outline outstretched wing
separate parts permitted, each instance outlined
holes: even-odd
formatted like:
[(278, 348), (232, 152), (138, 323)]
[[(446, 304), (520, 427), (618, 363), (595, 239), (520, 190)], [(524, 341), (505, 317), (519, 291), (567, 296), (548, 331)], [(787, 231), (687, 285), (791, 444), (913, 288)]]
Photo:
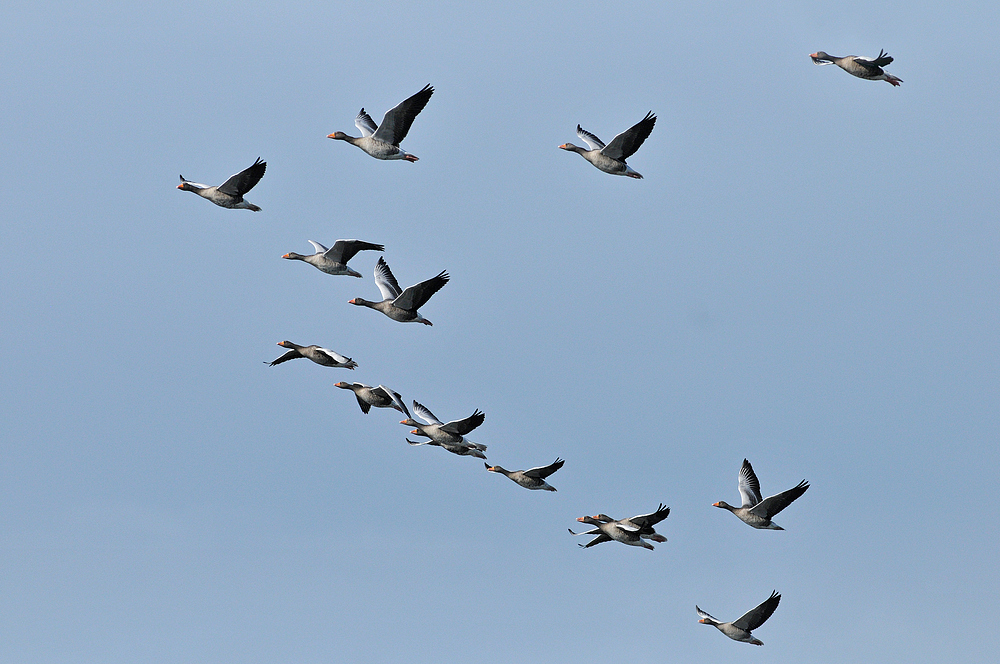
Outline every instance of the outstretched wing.
[(889, 64), (893, 61), (892, 57), (887, 55), (884, 50), (880, 49), (880, 54), (875, 58), (860, 57), (860, 56), (854, 58), (855, 62), (860, 65), (873, 72), (875, 72), (881, 67)]
[(373, 135), (377, 131), (377, 126), (369, 114), (362, 108), (355, 120), (355, 124), (364, 137), (368, 137)]
[(564, 464), (564, 460), (557, 458), (553, 463), (546, 466), (533, 468), (523, 471), (523, 475), (539, 479), (544, 479), (560, 469)]
[(407, 419), (411, 419), (411, 415), (403, 402), (400, 394), (383, 385), (378, 385), (373, 391), (391, 400), (398, 410), (406, 415)]
[(670, 508), (661, 503), (655, 512), (648, 514), (635, 516), (623, 521), (627, 521), (639, 527), (639, 529), (646, 527), (651, 527), (668, 517), (670, 512)]
[(773, 614), (779, 603), (781, 596), (774, 590), (770, 597), (759, 605), (746, 613), (738, 619), (732, 622), (734, 626), (747, 631), (752, 631), (761, 625)]
[(428, 409), (414, 400), (413, 403), (414, 413), (430, 425), (438, 424), (439, 425), (443, 423)]
[(326, 257), (338, 263), (345, 264), (359, 252), (363, 250), (367, 250), (384, 251), (384, 246), (354, 239), (349, 239), (345, 240), (337, 240), (333, 246), (329, 249), (324, 251)]
[(314, 248), (316, 253), (324, 254), (329, 250), (325, 246), (315, 241), (309, 240), (308, 241)]
[(273, 366), (290, 360), (299, 358), (303, 357), (299, 351), (294, 349), (288, 351), (284, 354), (270, 363), (269, 366)]
[(477, 408), (472, 415), (464, 419), (451, 421), (442, 425), (441, 429), (447, 432), (462, 436), (466, 435), (482, 424), (485, 418), (485, 414)]
[(393, 305), (405, 310), (416, 311), (428, 301), (432, 295), (439, 290), (449, 281), (450, 277), (446, 271), (442, 271), (439, 275), (425, 281), (409, 287), (403, 291), (393, 300)]
[(232, 176), (224, 183), (218, 187), (218, 191), (236, 197), (241, 197), (255, 186), (260, 180), (264, 174), (267, 164), (258, 157), (255, 163), (250, 167)]
[(751, 509), (751, 512), (765, 518), (769, 519), (779, 513), (800, 496), (809, 488), (809, 484), (804, 480), (797, 485), (790, 489), (765, 499)]
[(696, 611), (699, 616), (703, 619), (713, 621), (717, 623), (721, 622), (706, 612), (702, 610), (696, 605)]
[(759, 482), (749, 461), (745, 458), (739, 473), (739, 483), (738, 485), (742, 500), (742, 507), (752, 507), (759, 504), (762, 500), (760, 491)]
[(642, 120), (625, 131), (617, 135), (602, 151), (604, 155), (623, 162), (638, 150), (651, 133), (656, 121), (654, 114), (650, 111)]
[(385, 141), (396, 146), (405, 138), (416, 116), (423, 110), (435, 90), (429, 83), (422, 90), (403, 101), (395, 107), (386, 112), (382, 122), (374, 133), (374, 138)]
[(605, 146), (604, 142), (600, 140), (597, 136), (590, 132), (585, 130), (578, 124), (577, 130), (577, 134), (580, 139), (587, 144), (591, 150), (602, 150)]
[(401, 290), (394, 276), (388, 266), (383, 257), (380, 257), (375, 267), (374, 272), (375, 280), (384, 300), (394, 300), (401, 294)]

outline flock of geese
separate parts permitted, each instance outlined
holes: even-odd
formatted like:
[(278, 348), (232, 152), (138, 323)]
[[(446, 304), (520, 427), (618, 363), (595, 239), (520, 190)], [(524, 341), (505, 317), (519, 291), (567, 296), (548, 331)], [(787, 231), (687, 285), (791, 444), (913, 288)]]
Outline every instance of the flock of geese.
[[(394, 409), (406, 416), (400, 423), (413, 428), (409, 433), (423, 440), (405, 440), (412, 446), (435, 445), (455, 454), (485, 459), (486, 446), (466, 437), (483, 423), (486, 415), (478, 409), (465, 418), (444, 423), (418, 401), (412, 401), (413, 411), (424, 423), (414, 420), (399, 393), (381, 384), (375, 387), (357, 382), (336, 382), (335, 387), (352, 390), (363, 413), (367, 414), (372, 407)], [(419, 159), (400, 147), (414, 120), (430, 100), (435, 89), (430, 84), (385, 113), (382, 122), (377, 125), (363, 107), (354, 121), (362, 136), (355, 138), (337, 130), (327, 138), (346, 141), (377, 159), (415, 162)], [(446, 271), (402, 290), (385, 260), (380, 256), (374, 268), (375, 281), (383, 299), (371, 302), (357, 296), (348, 303), (377, 310), (394, 321), (433, 325), (418, 310), (451, 279)], [(657, 118), (650, 111), (642, 120), (605, 143), (578, 124), (577, 133), (588, 149), (567, 142), (559, 148), (578, 153), (602, 172), (639, 179), (643, 178), (626, 163), (652, 132)], [(784, 530), (771, 520), (810, 488), (805, 480), (786, 491), (764, 498), (751, 463), (744, 458), (737, 481), (741, 500), (739, 508), (720, 500), (713, 506), (726, 509), (754, 529)], [(604, 514), (580, 517), (576, 520), (594, 528), (573, 535), (594, 535), (583, 549), (611, 541), (652, 550), (652, 542), (668, 541), (654, 527), (669, 516), (670, 508), (661, 503), (654, 512), (617, 520)], [(258, 158), (254, 164), (215, 187), (188, 181), (182, 175), (178, 189), (194, 192), (219, 206), (232, 209), (262, 210), (243, 198), (263, 177), (267, 163)], [(285, 253), (282, 258), (303, 261), (329, 275), (363, 277), (347, 263), (361, 251), (384, 252), (384, 245), (353, 239), (340, 239), (329, 248), (310, 239), (314, 254)], [(729, 638), (758, 646), (764, 644), (750, 633), (764, 623), (776, 610), (782, 596), (774, 591), (770, 597), (732, 622), (722, 622), (696, 606), (700, 623), (714, 626)], [(856, 77), (898, 85), (903, 81), (881, 69), (894, 60), (883, 51), (875, 59), (856, 56), (836, 57), (821, 51), (809, 55), (816, 65), (835, 64)], [(354, 360), (332, 350), (315, 345), (304, 346), (285, 340), (277, 344), (289, 350), (268, 364), (272, 366), (303, 357), (321, 366), (354, 370), (358, 365)], [(549, 465), (514, 472), (485, 462), (486, 471), (502, 474), (520, 486), (532, 490), (557, 491), (546, 480), (566, 463), (559, 457)]]

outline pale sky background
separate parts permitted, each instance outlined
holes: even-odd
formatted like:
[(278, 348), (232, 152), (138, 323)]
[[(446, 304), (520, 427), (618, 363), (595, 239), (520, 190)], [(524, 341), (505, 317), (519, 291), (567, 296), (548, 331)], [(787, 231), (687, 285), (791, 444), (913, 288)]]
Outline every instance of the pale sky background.
[[(9, 348), (0, 377), (0, 624), (0, 662), (419, 663), (668, 661), (672, 662), (993, 662), (1000, 590), (997, 511), (1000, 284), (995, 43), (1000, 11), (986, 3), (431, 3), (43, 3), (12, 0), (0, 6), (0, 142), (3, 200), (0, 318)], [(450, 420), (484, 409), (487, 421), (474, 434), (493, 462), (515, 470), (566, 459), (552, 493), (527, 491), (484, 469), (482, 461), (406, 444), (398, 412), (375, 409), (365, 417), (339, 380), (386, 384)], [(341, 238), (375, 241), (404, 287), (448, 269), (453, 279), (421, 310), (435, 327), (399, 324), (346, 301), (377, 296), (371, 251), (351, 261), (364, 278), (332, 277), (280, 255)], [(437, 90), (403, 144), (420, 162), (380, 162), (325, 135), (347, 130), (362, 105), (376, 118), (429, 82)], [(583, 551), (566, 531), (578, 516), (603, 512), (619, 517), (651, 512), (661, 500), (673, 509), (654, 552), (612, 543)], [(608, 176), (557, 145), (576, 140), (577, 122), (607, 141), (651, 110), (659, 117), (652, 135), (629, 162), (645, 180)], [(738, 500), (737, 473), (743, 457), (751, 459), (767, 496), (809, 479), (813, 487), (777, 519), (786, 532), (755, 531), (711, 503)], [(248, 198), (264, 211), (225, 210), (177, 188), (178, 176), (217, 185), (261, 156), (269, 169)], [(695, 605), (731, 621), (774, 590), (784, 597), (752, 648), (697, 623)], [(808, 53), (876, 55), (881, 47), (897, 59), (887, 69), (905, 82), (898, 89), (810, 63)], [(360, 363), (354, 372), (298, 361), (270, 368), (283, 339), (333, 348)]]

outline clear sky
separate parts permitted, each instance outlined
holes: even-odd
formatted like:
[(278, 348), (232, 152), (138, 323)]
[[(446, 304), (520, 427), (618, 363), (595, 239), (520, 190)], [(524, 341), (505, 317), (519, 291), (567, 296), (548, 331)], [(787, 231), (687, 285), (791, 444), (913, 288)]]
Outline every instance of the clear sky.
[[(0, 609), (3, 662), (369, 663), (682, 661), (689, 662), (993, 661), (999, 606), (997, 483), (1000, 390), (996, 34), (1000, 11), (986, 3), (502, 3), (41, 3), (12, 0), (0, 6), (0, 144), (3, 202), (0, 315), (9, 349), (0, 374)], [(485, 470), (481, 460), (408, 444), (396, 411), (362, 412), (336, 380), (386, 384), (448, 420), (485, 410), (487, 420), (473, 435), (493, 462), (515, 470), (567, 459), (550, 481), (559, 492), (529, 492)], [(346, 301), (377, 298), (371, 251), (351, 261), (364, 278), (334, 277), (280, 256), (340, 237), (384, 243), (386, 260), (404, 287), (448, 269), (452, 279), (421, 311), (435, 326), (400, 324)], [(403, 144), (420, 162), (379, 162), (326, 134), (348, 131), (362, 105), (375, 117), (430, 82), (437, 90)], [(585, 514), (636, 515), (662, 503), (672, 507), (655, 552), (611, 543), (583, 551), (566, 530)], [(576, 140), (577, 123), (608, 141), (652, 110), (659, 121), (631, 164), (645, 180), (608, 176), (557, 145)], [(753, 462), (766, 496), (808, 479), (813, 488), (777, 518), (785, 532), (755, 531), (711, 503), (738, 500), (737, 473), (744, 456)], [(268, 172), (247, 198), (264, 211), (225, 210), (177, 188), (178, 176), (217, 185), (260, 156)], [(733, 620), (775, 590), (784, 598), (754, 648), (698, 624), (694, 606)], [(811, 64), (808, 53), (876, 55), (881, 47), (891, 54), (899, 88)], [(329, 347), (358, 361), (358, 370), (329, 369), (301, 360), (269, 368), (283, 339)]]

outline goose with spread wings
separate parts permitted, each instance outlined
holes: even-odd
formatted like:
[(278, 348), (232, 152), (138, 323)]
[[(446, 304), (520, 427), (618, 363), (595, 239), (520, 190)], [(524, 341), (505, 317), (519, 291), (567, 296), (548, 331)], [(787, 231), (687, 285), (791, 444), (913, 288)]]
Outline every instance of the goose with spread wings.
[(417, 416), (424, 420), (427, 424), (421, 424), (410, 417), (401, 421), (404, 425), (416, 427), (411, 433), (415, 435), (426, 437), (437, 443), (467, 444), (485, 451), (486, 447), (467, 441), (464, 437), (483, 423), (485, 419), (485, 414), (477, 408), (472, 415), (465, 418), (444, 423), (440, 420), (427, 408), (414, 400), (413, 409)]
[(754, 637), (751, 632), (762, 625), (774, 612), (780, 601), (781, 595), (774, 591), (769, 598), (756, 607), (752, 609), (736, 620), (731, 622), (722, 622), (702, 610), (696, 604), (696, 611), (701, 618), (698, 623), (711, 625), (717, 627), (720, 631), (731, 639), (756, 645), (763, 645), (763, 642)]
[(580, 517), (576, 520), (583, 523), (597, 526), (593, 529), (579, 533), (569, 530), (572, 535), (583, 535), (590, 534), (598, 536), (585, 545), (579, 545), (584, 548), (589, 548), (601, 543), (614, 540), (628, 545), (642, 547), (653, 551), (654, 546), (643, 540), (650, 540), (658, 542), (667, 542), (666, 538), (656, 532), (654, 526), (669, 516), (670, 508), (661, 503), (655, 512), (619, 520), (615, 520), (604, 514)]
[(857, 77), (868, 80), (883, 80), (894, 86), (899, 86), (903, 81), (897, 77), (884, 71), (882, 68), (892, 62), (893, 58), (884, 52), (884, 50), (880, 50), (880, 55), (874, 58), (858, 56), (848, 56), (840, 57), (832, 56), (823, 51), (819, 51), (810, 55), (813, 62), (818, 65), (827, 65), (834, 64), (849, 73)]
[(392, 408), (401, 412), (409, 418), (410, 414), (403, 402), (400, 394), (382, 385), (374, 387), (361, 383), (337, 382), (334, 387), (352, 390), (363, 413), (368, 414), (371, 407), (384, 408)]
[(627, 130), (617, 135), (606, 145), (595, 135), (578, 125), (576, 134), (589, 146), (589, 150), (569, 143), (558, 146), (562, 149), (576, 152), (599, 169), (607, 173), (626, 176), (641, 180), (643, 176), (627, 165), (626, 160), (634, 154), (649, 136), (657, 119), (650, 111), (645, 118)]
[(739, 473), (738, 486), (742, 501), (741, 507), (735, 507), (722, 500), (712, 505), (729, 510), (741, 520), (754, 528), (761, 529), (785, 530), (774, 523), (771, 519), (804, 493), (809, 488), (809, 484), (804, 480), (794, 487), (778, 494), (765, 498), (761, 497), (759, 481), (749, 461), (745, 458)]
[(363, 107), (354, 122), (363, 136), (352, 137), (340, 131), (329, 134), (328, 138), (346, 141), (358, 147), (373, 157), (384, 160), (402, 159), (411, 162), (419, 161), (417, 157), (402, 150), (398, 145), (406, 136), (416, 116), (423, 110), (435, 90), (429, 83), (421, 90), (385, 113), (381, 124), (377, 125)]
[(546, 482), (546, 478), (558, 471), (564, 464), (564, 460), (557, 458), (553, 463), (546, 466), (533, 468), (526, 470), (509, 471), (498, 465), (485, 464), (487, 470), (504, 475), (522, 487), (533, 490), (557, 491), (557, 489)]
[(282, 258), (287, 259), (301, 260), (312, 265), (323, 272), (333, 275), (345, 275), (362, 278), (361, 274), (347, 266), (347, 262), (359, 252), (364, 250), (383, 251), (385, 246), (354, 239), (340, 239), (329, 249), (317, 242), (311, 240), (307, 241), (315, 247), (316, 253), (309, 255), (303, 255), (293, 252), (286, 253)]
[(384, 299), (379, 302), (368, 301), (362, 298), (353, 298), (349, 303), (374, 309), (399, 322), (418, 322), (427, 325), (433, 324), (416, 311), (427, 302), (431, 297), (451, 279), (447, 272), (443, 271), (434, 277), (402, 290), (384, 259), (380, 256), (374, 271), (376, 283)]
[(257, 212), (262, 209), (246, 200), (242, 197), (253, 188), (262, 178), (266, 169), (266, 163), (258, 157), (254, 164), (241, 172), (233, 175), (222, 184), (217, 186), (209, 186), (187, 180), (180, 175), (181, 184), (177, 188), (186, 191), (191, 191), (209, 200), (219, 206), (232, 209), (246, 209)]
[(270, 362), (268, 366), (274, 366), (293, 359), (306, 358), (323, 366), (338, 368), (354, 369), (359, 365), (351, 359), (329, 349), (316, 345), (302, 346), (286, 340), (277, 343), (277, 345), (290, 349), (280, 357)]

